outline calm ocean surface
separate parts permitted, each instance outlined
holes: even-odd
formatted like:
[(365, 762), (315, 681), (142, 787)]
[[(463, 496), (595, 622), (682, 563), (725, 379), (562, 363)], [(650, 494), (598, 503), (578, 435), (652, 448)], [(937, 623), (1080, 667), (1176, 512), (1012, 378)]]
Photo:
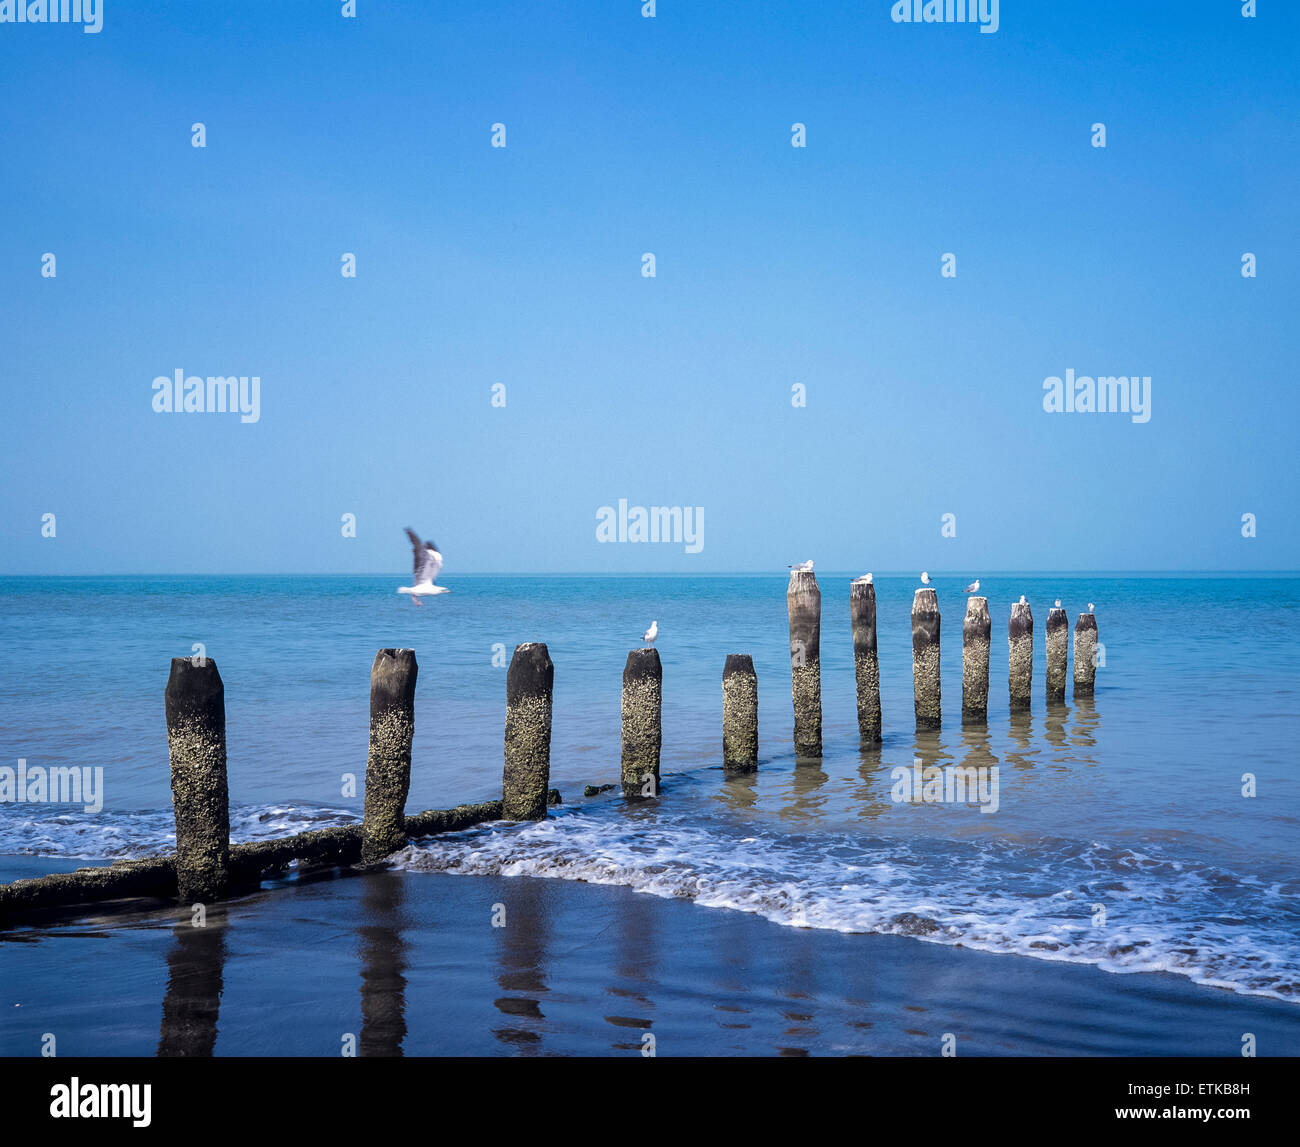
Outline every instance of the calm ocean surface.
[[(417, 608), (394, 592), (402, 577), (0, 578), (0, 767), (103, 766), (105, 797), (98, 815), (67, 806), (0, 803), (0, 880), (16, 874), (4, 856), (98, 858), (161, 853), (173, 844), (163, 697), (170, 661), (201, 642), (225, 680), (233, 834), (238, 841), (359, 819), (366, 758), (369, 666), (379, 646), (415, 647), (420, 665), (410, 811), (500, 796), (505, 679), (493, 646), (545, 640), (556, 668), (551, 780), (566, 801), (544, 824), (487, 827), (407, 848), (398, 858), (405, 868), (599, 881), (759, 914), (778, 922), (848, 932), (907, 932), (931, 941), (1097, 965), (1114, 972), (1171, 970), (1201, 983), (1300, 1003), (1300, 648), (1300, 578), (986, 576), (994, 634), (988, 727), (960, 725), (962, 578), (936, 578), (943, 618), (944, 729), (918, 735), (913, 726), (909, 613), (915, 578), (876, 578), (885, 739), (879, 751), (858, 751), (847, 575), (821, 574), (824, 758), (819, 765), (794, 764), (784, 577), (464, 577), (444, 579), (453, 592)], [(612, 793), (584, 801), (581, 786), (618, 781), (621, 668), (651, 619), (658, 618), (664, 671), (663, 799), (633, 809)], [(1044, 701), (1043, 625), (1058, 596), (1073, 619), (1094, 601), (1105, 655), (1093, 701), (1049, 710)], [(760, 773), (725, 781), (720, 766), (722, 665), (728, 652), (750, 652), (759, 675)], [(998, 765), (999, 806), (894, 803), (890, 771), (918, 757), (931, 764)], [(1035, 612), (1034, 708), (1028, 719), (1008, 719), (1006, 626), (1011, 602), (1026, 593)], [(1257, 777), (1255, 798), (1242, 797), (1243, 773)], [(347, 773), (357, 776), (357, 797), (341, 796)]]

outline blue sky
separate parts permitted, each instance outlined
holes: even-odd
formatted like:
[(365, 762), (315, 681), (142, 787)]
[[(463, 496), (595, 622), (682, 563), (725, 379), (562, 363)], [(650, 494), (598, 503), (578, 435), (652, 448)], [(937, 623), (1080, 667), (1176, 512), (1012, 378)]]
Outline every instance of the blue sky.
[[(999, 30), (892, 23), (888, 1), (732, 4), (660, 0), (652, 20), (635, 0), (445, 3), (359, 0), (354, 20), (334, 0), (162, 5), (105, 0), (103, 30), (0, 23), (0, 359), (5, 397), (0, 573), (404, 571), (407, 523), (440, 544), (447, 571), (752, 571), (813, 557), (826, 569), (1297, 569), (1297, 145), (1300, 6), (1262, 0), (1258, 18), (1242, 18), (1239, 1), (1001, 3)], [(154, 413), (152, 380), (176, 372), (260, 377), (262, 417)], [(1043, 411), (1043, 379), (1065, 373), (1151, 376), (1151, 418)], [(598, 543), (597, 510), (627, 503), (704, 508), (704, 545)], [(1258, 278), (1241, 277), (1242, 253), (1258, 255)], [(356, 279), (339, 275), (343, 252), (356, 254)], [(191, 147), (191, 123), (206, 124), (207, 147)], [(807, 147), (791, 147), (793, 123), (806, 124)], [(56, 254), (57, 277), (41, 277), (43, 253)], [(1091, 146), (1093, 123), (1106, 124), (1107, 147)], [(656, 254), (656, 277), (641, 276), (642, 253)], [(956, 278), (939, 274), (945, 252), (957, 256)], [(43, 514), (56, 514), (56, 538), (41, 537)], [(1242, 514), (1255, 514), (1257, 537), (1242, 538)]]

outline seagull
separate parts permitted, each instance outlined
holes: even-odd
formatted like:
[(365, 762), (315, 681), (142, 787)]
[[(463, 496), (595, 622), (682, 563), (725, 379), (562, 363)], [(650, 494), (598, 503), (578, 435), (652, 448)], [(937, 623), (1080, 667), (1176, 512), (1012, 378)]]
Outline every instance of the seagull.
[(856, 583), (867, 584), (873, 584), (873, 574), (869, 572), (868, 573), (854, 580)]
[(408, 527), (405, 531), (412, 544), (413, 550), (414, 586), (399, 587), (397, 592), (411, 595), (415, 606), (421, 606), (420, 596), (451, 592), (446, 587), (436, 586), (434, 582), (442, 567), (443, 559), (434, 542), (421, 542), (420, 538)]
[(973, 594), (978, 592), (980, 587), (980, 581), (978, 577), (975, 581), (967, 586), (964, 591), (968, 594)]
[(643, 634), (643, 639), (652, 647), (659, 633), (657, 619), (652, 621), (651, 625), (647, 631)]
[(1054, 608), (1061, 608), (1061, 599), (1056, 599), (1054, 603)]
[(1094, 610), (1094, 603), (1088, 602), (1088, 608), (1090, 615)]
[(1026, 597), (1022, 594), (1019, 599), (1019, 604), (1027, 604)]
[(927, 571), (922, 571), (920, 578), (923, 585), (930, 585), (930, 577)]
[(814, 567), (814, 563), (812, 559), (808, 559), (802, 563), (788, 566), (788, 568), (797, 572), (812, 572)]

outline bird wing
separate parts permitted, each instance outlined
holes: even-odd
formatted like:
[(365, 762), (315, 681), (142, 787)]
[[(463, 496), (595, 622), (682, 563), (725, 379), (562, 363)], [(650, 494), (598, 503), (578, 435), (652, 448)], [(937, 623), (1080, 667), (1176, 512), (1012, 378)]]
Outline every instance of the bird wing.
[(442, 567), (443, 561), (442, 556), (432, 542), (426, 542), (422, 551), (422, 563), (419, 567), (416, 574), (417, 584), (426, 583), (432, 584), (436, 579)]
[(425, 552), (421, 540), (408, 526), (404, 531), (412, 543), (413, 551), (413, 571), (414, 579), (413, 584), (419, 584), (421, 569), (424, 560), (423, 556)]

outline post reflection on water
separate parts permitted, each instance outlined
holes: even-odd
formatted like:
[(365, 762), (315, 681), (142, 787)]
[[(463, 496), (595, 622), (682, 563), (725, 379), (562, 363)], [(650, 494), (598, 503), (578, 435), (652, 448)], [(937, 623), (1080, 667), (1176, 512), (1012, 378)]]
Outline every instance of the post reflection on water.
[(888, 799), (890, 788), (889, 777), (891, 772), (885, 765), (882, 743), (877, 742), (860, 746), (858, 775), (862, 783), (853, 788), (852, 797), (857, 815), (860, 819), (873, 819), (888, 811), (892, 804)]
[(1000, 765), (999, 757), (993, 752), (990, 734), (986, 722), (964, 722), (961, 728), (961, 737), (963, 752), (962, 766), (967, 768), (986, 769)]
[(363, 922), (357, 930), (361, 978), (361, 1028), (357, 1051), (361, 1057), (402, 1057), (407, 1028), (405, 1015), (408, 959), (408, 943), (404, 936), (405, 921), (403, 907), (407, 882), (391, 872), (373, 872), (361, 877), (365, 883), (361, 900)]
[(1069, 711), (1066, 703), (1062, 700), (1048, 699), (1046, 708), (1045, 733), (1046, 742), (1055, 749), (1063, 749), (1067, 747), (1067, 740), (1066, 723)]
[(168, 954), (168, 982), (162, 1005), (161, 1027), (157, 1055), (161, 1057), (212, 1057), (217, 1037), (220, 1002), (224, 981), (224, 967), (227, 955), (226, 932), (227, 920), (224, 911), (213, 908), (199, 918), (187, 907), (180, 910), (185, 914), (174, 928), (172, 946)]

